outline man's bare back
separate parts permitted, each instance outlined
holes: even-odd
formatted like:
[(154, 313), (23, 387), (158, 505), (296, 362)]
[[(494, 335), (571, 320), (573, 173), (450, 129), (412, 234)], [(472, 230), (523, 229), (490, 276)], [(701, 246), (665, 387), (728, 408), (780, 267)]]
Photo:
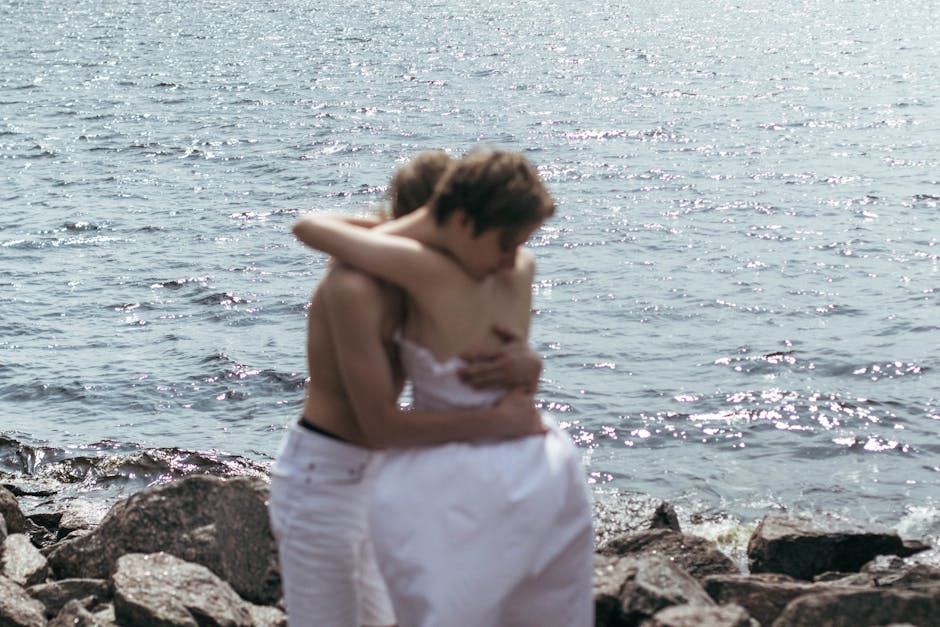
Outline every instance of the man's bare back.
[[(307, 360), (309, 377), (302, 415), (304, 421), (349, 443), (367, 447), (366, 436), (356, 415), (351, 399), (352, 394), (369, 392), (365, 390), (348, 390), (342, 378), (334, 325), (329, 315), (327, 303), (338, 289), (358, 300), (361, 308), (368, 311), (367, 320), (373, 322), (370, 328), (360, 328), (362, 333), (372, 336), (375, 348), (381, 346), (393, 386), (394, 402), (403, 389), (404, 379), (399, 363), (394, 334), (401, 322), (404, 303), (400, 290), (350, 268), (337, 265), (329, 270), (314, 292), (309, 305), (307, 325)], [(375, 356), (361, 355), (352, 358), (371, 359)]]

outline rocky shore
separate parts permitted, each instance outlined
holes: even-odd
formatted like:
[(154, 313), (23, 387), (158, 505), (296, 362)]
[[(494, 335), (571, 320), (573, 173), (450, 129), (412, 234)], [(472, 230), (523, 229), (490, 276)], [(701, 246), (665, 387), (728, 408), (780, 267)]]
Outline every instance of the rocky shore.
[[(193, 476), (141, 491), (113, 505), (102, 517), (74, 502), (58, 507), (54, 496), (10, 481), (0, 492), (0, 626), (74, 626), (285, 626), (275, 548), (267, 517), (268, 484), (264, 478)], [(766, 515), (750, 537), (744, 569), (708, 539), (684, 533), (671, 505), (645, 496), (595, 508), (597, 544), (594, 588), (597, 626), (687, 627), (908, 626), (928, 627), (940, 625), (940, 551), (923, 543), (902, 539), (890, 530), (862, 526), (820, 514), (811, 518), (782, 514)]]

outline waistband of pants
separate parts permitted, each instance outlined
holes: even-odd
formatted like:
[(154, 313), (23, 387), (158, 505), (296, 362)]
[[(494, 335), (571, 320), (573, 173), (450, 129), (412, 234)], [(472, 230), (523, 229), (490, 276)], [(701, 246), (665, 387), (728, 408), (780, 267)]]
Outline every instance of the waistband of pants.
[(288, 448), (295, 454), (315, 456), (320, 459), (341, 464), (353, 464), (364, 465), (369, 463), (378, 456), (375, 451), (328, 436), (306, 428), (295, 422), (290, 428), (288, 436)]

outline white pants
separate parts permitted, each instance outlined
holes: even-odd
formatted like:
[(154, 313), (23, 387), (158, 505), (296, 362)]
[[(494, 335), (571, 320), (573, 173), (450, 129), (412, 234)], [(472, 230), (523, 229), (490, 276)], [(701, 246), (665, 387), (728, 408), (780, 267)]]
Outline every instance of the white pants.
[(439, 627), (447, 625), (482, 627), (590, 627), (594, 624), (592, 583), (593, 539), (589, 498), (580, 456), (570, 439), (552, 423), (548, 435), (484, 444), (450, 444), (429, 448), (387, 452), (380, 466), (369, 516), (378, 563), (388, 585), (400, 627)]
[(367, 526), (367, 506), (371, 494), (377, 458), (375, 453), (313, 432), (295, 424), (285, 439), (272, 472), (270, 512), (273, 533), (277, 541), (289, 627), (349, 627), (394, 625), (395, 619), (386, 588), (377, 568)]

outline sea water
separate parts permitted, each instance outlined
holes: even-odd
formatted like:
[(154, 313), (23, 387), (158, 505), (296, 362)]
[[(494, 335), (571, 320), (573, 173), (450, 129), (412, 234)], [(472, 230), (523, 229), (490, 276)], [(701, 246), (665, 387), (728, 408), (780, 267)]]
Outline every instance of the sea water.
[(673, 501), (689, 520), (733, 531), (772, 511), (825, 510), (935, 538), (940, 532), (940, 298), (940, 94), (939, 5), (931, 0), (766, 3), (750, 0), (627, 2), (524, 0), (342, 3), (302, 0), (262, 3), (203, 1), (1, 0), (0, 25), (0, 468), (9, 476), (122, 493), (192, 472), (264, 474), (301, 405), (305, 377), (304, 306), (327, 261), (294, 241), (289, 227), (306, 210), (364, 214), (380, 206), (390, 173), (421, 150), (441, 148), (456, 156), (480, 143), (522, 152), (537, 165), (558, 204), (557, 214), (529, 242), (538, 259), (531, 342), (545, 359), (538, 401), (575, 438), (596, 494), (638, 491)]

